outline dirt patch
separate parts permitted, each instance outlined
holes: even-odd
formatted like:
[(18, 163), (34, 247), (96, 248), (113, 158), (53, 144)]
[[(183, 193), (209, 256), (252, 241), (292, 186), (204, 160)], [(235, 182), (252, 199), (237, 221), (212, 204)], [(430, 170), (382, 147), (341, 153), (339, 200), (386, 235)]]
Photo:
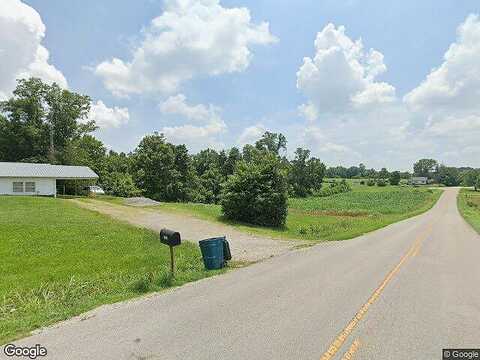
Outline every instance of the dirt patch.
[(148, 206), (155, 206), (160, 204), (161, 203), (148, 198), (142, 197), (134, 197), (132, 198), (127, 198), (124, 200), (124, 204), (130, 206), (137, 206), (141, 207)]
[(233, 260), (238, 261), (254, 262), (284, 253), (306, 242), (298, 240), (281, 240), (258, 236), (242, 232), (231, 226), (211, 222), (193, 217), (188, 215), (172, 214), (158, 208), (145, 208), (119, 205), (93, 199), (73, 200), (67, 200), (73, 202), (82, 207), (108, 215), (114, 218), (137, 226), (159, 231), (163, 228), (169, 228), (179, 231), (185, 240), (197, 243), (201, 240), (213, 237), (222, 236), (226, 236), (231, 248)]

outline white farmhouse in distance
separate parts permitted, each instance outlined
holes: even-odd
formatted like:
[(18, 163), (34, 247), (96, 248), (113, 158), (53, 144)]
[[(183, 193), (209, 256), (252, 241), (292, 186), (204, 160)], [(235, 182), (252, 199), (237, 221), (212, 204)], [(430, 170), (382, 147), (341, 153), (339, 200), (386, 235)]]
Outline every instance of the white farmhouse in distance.
[(57, 192), (57, 180), (94, 180), (98, 179), (98, 175), (88, 167), (82, 166), (70, 166), (45, 164), (23, 163), (0, 162), (0, 195), (27, 195), (56, 196)]
[(410, 184), (413, 185), (427, 185), (428, 181), (428, 178), (426, 177), (412, 177), (410, 180)]

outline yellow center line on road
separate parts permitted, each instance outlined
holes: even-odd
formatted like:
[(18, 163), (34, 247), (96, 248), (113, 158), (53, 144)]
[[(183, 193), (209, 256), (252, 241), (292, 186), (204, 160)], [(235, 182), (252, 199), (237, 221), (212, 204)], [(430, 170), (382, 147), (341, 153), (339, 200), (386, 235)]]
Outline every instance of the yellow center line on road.
[(361, 343), (359, 339), (356, 339), (352, 344), (347, 352), (343, 355), (342, 360), (351, 360), (353, 359), (355, 354), (358, 350)]
[(401, 259), (394, 269), (390, 271), (368, 300), (360, 309), (353, 318), (330, 345), (327, 351), (322, 356), (319, 360), (331, 360), (341, 348), (349, 336), (365, 315), (372, 304), (378, 299), (389, 282), (394, 278), (408, 258), (418, 251), (422, 241), (428, 237), (433, 228), (433, 224), (429, 224), (424, 231), (418, 235), (413, 244), (407, 252)]

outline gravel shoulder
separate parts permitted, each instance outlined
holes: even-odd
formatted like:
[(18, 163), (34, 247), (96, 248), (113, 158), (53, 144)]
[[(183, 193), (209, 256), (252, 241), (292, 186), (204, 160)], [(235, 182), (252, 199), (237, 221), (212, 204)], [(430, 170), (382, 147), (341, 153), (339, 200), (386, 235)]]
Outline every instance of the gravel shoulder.
[(179, 231), (184, 239), (193, 242), (212, 237), (221, 236), (226, 236), (231, 248), (233, 259), (235, 261), (255, 262), (285, 253), (304, 244), (304, 242), (296, 240), (289, 241), (257, 236), (239, 231), (230, 226), (211, 222), (186, 215), (173, 214), (154, 209), (120, 205), (114, 204), (92, 199), (88, 199), (80, 200), (75, 199), (69, 200), (81, 207), (101, 213), (122, 221), (127, 222), (133, 225), (159, 231), (163, 228), (170, 228)]

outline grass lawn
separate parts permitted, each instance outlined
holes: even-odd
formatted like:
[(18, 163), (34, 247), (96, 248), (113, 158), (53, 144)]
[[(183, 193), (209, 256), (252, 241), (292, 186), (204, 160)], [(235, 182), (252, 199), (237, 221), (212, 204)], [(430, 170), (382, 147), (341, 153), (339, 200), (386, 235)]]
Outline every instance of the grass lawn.
[(471, 189), (461, 189), (457, 200), (458, 202), (458, 207), (460, 212), (465, 219), (476, 231), (480, 233), (480, 192), (476, 192)]
[(441, 191), (424, 188), (417, 188), (397, 186), (373, 187), (351, 183), (353, 191), (326, 197), (293, 198), (289, 200), (289, 212), (286, 226), (280, 229), (260, 227), (242, 224), (226, 220), (222, 217), (220, 206), (188, 203), (164, 203), (156, 207), (149, 207), (153, 212), (155, 209), (188, 214), (201, 218), (233, 225), (246, 232), (274, 237), (320, 241), (329, 240), (345, 240), (372, 231), (398, 221), (417, 215), (430, 209), (439, 198)]
[(34, 197), (0, 197), (0, 344), (25, 335), (34, 329), (66, 319), (101, 305), (127, 299), (149, 292), (175, 286), (219, 273), (204, 271), (200, 252), (197, 246), (186, 242), (175, 250), (177, 269), (176, 278), (172, 279), (169, 274), (169, 248), (159, 243), (158, 235), (152, 231), (139, 229), (94, 212), (82, 209), (65, 200)]

